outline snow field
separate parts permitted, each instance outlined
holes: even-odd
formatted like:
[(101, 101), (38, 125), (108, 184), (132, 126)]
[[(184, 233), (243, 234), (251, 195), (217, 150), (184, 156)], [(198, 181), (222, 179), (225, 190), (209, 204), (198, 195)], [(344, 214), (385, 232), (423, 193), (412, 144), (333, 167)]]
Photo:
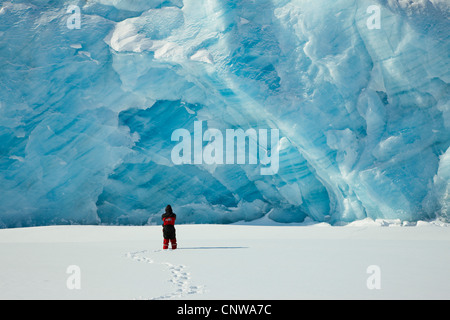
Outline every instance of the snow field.
[[(316, 224), (301, 226), (199, 225), (177, 225), (179, 249), (163, 251), (160, 226), (56, 226), (0, 230), (0, 299), (143, 299), (148, 300), (175, 299), (450, 299), (450, 278), (448, 274), (450, 231), (449, 227), (422, 223), (417, 226), (392, 226), (384, 227), (361, 223), (342, 227), (334, 227), (324, 224)], [(80, 273), (68, 272), (70, 266), (77, 266)], [(78, 280), (79, 288), (72, 288), (74, 278)], [(374, 279), (379, 288), (370, 289)]]

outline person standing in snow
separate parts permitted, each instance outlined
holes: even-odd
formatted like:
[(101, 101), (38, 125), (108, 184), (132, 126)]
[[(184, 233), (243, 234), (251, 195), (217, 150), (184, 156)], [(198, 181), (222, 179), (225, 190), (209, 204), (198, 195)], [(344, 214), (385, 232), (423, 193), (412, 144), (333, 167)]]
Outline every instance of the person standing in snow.
[(175, 225), (176, 215), (172, 210), (172, 207), (168, 204), (165, 209), (165, 213), (162, 215), (163, 225), (163, 248), (164, 250), (168, 249), (169, 243), (170, 240), (172, 250), (176, 249), (177, 247), (175, 230), (174, 223)]

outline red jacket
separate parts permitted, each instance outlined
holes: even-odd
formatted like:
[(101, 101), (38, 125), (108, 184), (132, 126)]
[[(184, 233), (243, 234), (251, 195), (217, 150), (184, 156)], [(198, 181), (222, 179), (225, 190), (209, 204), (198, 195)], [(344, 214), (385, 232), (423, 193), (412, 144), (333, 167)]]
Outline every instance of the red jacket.
[(176, 216), (174, 213), (170, 214), (165, 213), (165, 214), (162, 215), (163, 224), (164, 226), (169, 225), (173, 225), (175, 224)]

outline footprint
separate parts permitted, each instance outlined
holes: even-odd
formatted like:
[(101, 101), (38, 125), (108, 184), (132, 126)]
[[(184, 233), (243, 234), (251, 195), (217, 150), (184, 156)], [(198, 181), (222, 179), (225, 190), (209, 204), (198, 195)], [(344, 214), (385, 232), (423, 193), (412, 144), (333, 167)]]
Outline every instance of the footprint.
[[(171, 275), (171, 279), (167, 280), (176, 286), (176, 290), (172, 293), (153, 298), (150, 299), (152, 300), (171, 299), (176, 298), (180, 298), (186, 295), (197, 294), (201, 294), (205, 292), (204, 286), (194, 286), (190, 284), (191, 276), (189, 272), (185, 271), (186, 266), (182, 265), (174, 265), (168, 262), (159, 263), (159, 264), (166, 265)], [(150, 263), (155, 263), (154, 260), (143, 255), (148, 252), (146, 250), (141, 250), (143, 251), (129, 252), (124, 256), (138, 262)], [(144, 298), (140, 297), (138, 298), (141, 300)]]
[(134, 252), (129, 252), (126, 254), (127, 258), (130, 258), (134, 260), (140, 262), (153, 263), (155, 262), (151, 259), (147, 257), (140, 255), (146, 252), (146, 250), (142, 251)]

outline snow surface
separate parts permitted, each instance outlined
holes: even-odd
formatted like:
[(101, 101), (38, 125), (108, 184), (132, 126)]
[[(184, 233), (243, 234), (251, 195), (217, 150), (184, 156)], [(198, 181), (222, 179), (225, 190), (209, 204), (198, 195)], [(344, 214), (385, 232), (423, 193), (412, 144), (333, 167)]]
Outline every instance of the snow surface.
[[(0, 2), (0, 227), (16, 227), (55, 224), (150, 224), (159, 219), (162, 209), (170, 202), (183, 223), (225, 223), (258, 219), (270, 213), (270, 219), (277, 222), (301, 222), (306, 218), (336, 224), (368, 218), (400, 219), (404, 222), (439, 218), (449, 220), (450, 186), (450, 67), (450, 3), (445, 0), (325, 0), (303, 1), (273, 0), (241, 1), (195, 0), (75, 0), (55, 1), (18, 0)], [(206, 129), (280, 129), (279, 170), (274, 176), (261, 176), (259, 165), (174, 165), (170, 157), (174, 144), (170, 133), (180, 128), (192, 131), (194, 121), (203, 121)], [(379, 6), (380, 29), (368, 28), (373, 6)], [(70, 6), (79, 6), (80, 29), (67, 27), (76, 11), (68, 10)]]
[[(162, 235), (160, 226), (51, 226), (0, 230), (0, 299), (449, 299), (450, 230), (448, 224), (421, 222), (414, 226), (405, 226), (399, 221), (377, 220), (362, 220), (343, 227), (335, 227), (325, 223), (310, 223), (294, 226), (264, 226), (270, 220), (258, 220), (259, 225), (177, 225), (179, 249), (162, 251)], [(68, 289), (74, 274), (70, 266), (78, 266), (80, 273), (80, 289)], [(380, 289), (369, 289), (372, 267), (379, 270)]]

